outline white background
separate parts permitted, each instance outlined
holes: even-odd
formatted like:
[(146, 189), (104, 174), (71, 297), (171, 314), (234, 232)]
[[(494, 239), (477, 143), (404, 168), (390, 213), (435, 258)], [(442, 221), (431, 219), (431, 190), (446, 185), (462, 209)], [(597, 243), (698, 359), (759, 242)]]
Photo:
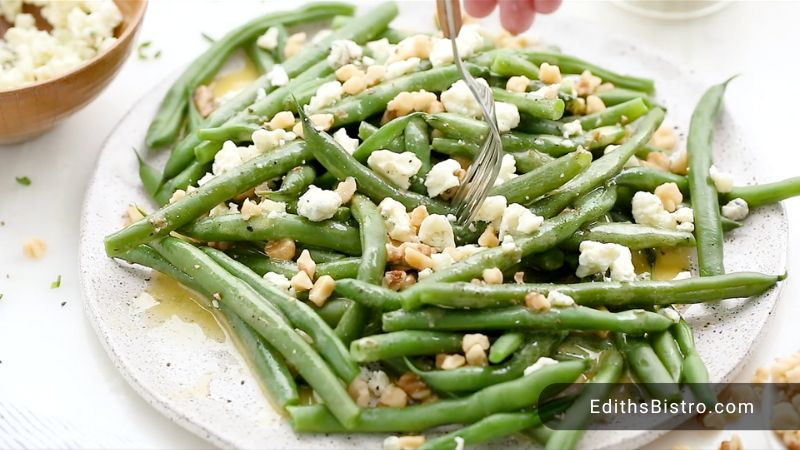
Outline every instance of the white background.
[[(95, 337), (82, 309), (77, 264), (80, 208), (99, 147), (125, 112), (146, 92), (166, 76), (181, 67), (206, 46), (201, 31), (216, 37), (250, 17), (280, 3), (273, 1), (256, 2), (152, 0), (139, 39), (150, 40), (163, 55), (159, 60), (140, 61), (133, 55), (115, 81), (94, 103), (48, 134), (25, 144), (0, 147), (0, 222), (0, 288), (0, 399), (23, 404), (38, 412), (62, 418), (106, 432), (135, 437), (144, 446), (160, 448), (200, 448), (208, 445), (171, 423), (139, 398), (118, 374)], [(624, 34), (682, 64), (685, 70), (704, 80), (719, 81), (737, 73), (743, 75), (730, 86), (725, 100), (737, 123), (747, 124), (751, 157), (768, 161), (774, 168), (771, 181), (799, 174), (797, 115), (800, 108), (800, 83), (797, 47), (800, 42), (800, 2), (736, 2), (711, 17), (682, 21), (662, 21), (638, 17), (604, 2), (568, 2), (557, 14), (606, 25), (615, 33)], [(739, 380), (747, 382), (756, 368), (798, 350), (797, 320), (800, 315), (800, 280), (790, 277), (773, 320), (751, 363), (744, 367)], [(667, 448), (683, 443), (698, 448), (715, 448), (730, 432), (673, 433), (648, 448)], [(48, 255), (40, 262), (23, 257), (22, 242), (37, 236), (49, 243)], [(740, 432), (748, 449), (768, 448), (777, 445), (768, 432)], [(786, 201), (792, 228), (800, 224), (800, 200)], [(17, 185), (15, 176), (30, 176), (32, 186)], [(58, 275), (62, 276), (61, 289), (49, 288)], [(798, 248), (796, 232), (790, 238), (791, 249)], [(797, 265), (790, 251), (790, 275)], [(432, 8), (429, 2), (419, 2), (419, 8)], [(547, 36), (548, 40), (558, 42), (558, 36)], [(120, 199), (121, 211), (126, 199)]]

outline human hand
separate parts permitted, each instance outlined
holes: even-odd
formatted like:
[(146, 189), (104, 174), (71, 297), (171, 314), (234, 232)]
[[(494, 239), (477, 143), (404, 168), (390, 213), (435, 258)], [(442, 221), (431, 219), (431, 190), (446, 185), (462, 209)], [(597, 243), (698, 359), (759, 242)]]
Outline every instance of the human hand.
[(534, 19), (536, 13), (548, 14), (554, 12), (561, 5), (561, 0), (465, 0), (465, 7), (468, 14), (475, 17), (483, 17), (488, 16), (499, 3), (500, 11), (500, 19), (503, 27), (513, 34), (518, 34), (528, 29), (531, 25)]

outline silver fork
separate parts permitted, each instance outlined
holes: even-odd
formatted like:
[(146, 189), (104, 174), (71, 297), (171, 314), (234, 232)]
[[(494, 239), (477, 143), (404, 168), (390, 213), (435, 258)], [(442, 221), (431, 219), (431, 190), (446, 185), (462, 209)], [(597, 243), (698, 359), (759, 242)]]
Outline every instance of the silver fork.
[(451, 41), (455, 64), (462, 78), (479, 105), (483, 114), (484, 119), (488, 125), (488, 133), (452, 201), (458, 221), (463, 224), (471, 222), (494, 184), (499, 172), (502, 161), (502, 145), (495, 113), (495, 103), (491, 89), (487, 86), (478, 83), (466, 69), (458, 51), (456, 40), (461, 23), (459, 0), (437, 0), (437, 6), (439, 21), (443, 32)]

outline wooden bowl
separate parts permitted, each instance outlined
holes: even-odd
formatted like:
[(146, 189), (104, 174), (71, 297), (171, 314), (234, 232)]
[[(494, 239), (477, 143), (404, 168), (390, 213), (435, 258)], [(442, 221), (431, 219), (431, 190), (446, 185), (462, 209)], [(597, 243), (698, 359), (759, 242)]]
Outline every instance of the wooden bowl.
[[(135, 35), (141, 24), (148, 0), (114, 0), (123, 15), (123, 21), (116, 30), (117, 40), (112, 47), (72, 70), (56, 78), (21, 87), (16, 89), (0, 91), (0, 144), (20, 142), (43, 133), (85, 106), (103, 90), (113, 78), (132, 50)], [(0, 36), (6, 31), (0, 22)]]

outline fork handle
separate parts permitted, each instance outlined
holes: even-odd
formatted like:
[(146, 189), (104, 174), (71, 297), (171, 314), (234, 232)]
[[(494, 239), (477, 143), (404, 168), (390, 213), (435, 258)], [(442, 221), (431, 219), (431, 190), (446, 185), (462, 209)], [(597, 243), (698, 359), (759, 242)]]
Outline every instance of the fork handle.
[[(440, 27), (443, 33), (444, 37), (454, 39), (458, 34), (462, 26), (462, 18), (460, 0), (437, 0), (437, 16)], [(455, 26), (451, 29), (447, 15), (448, 3), (453, 14), (453, 21)]]

